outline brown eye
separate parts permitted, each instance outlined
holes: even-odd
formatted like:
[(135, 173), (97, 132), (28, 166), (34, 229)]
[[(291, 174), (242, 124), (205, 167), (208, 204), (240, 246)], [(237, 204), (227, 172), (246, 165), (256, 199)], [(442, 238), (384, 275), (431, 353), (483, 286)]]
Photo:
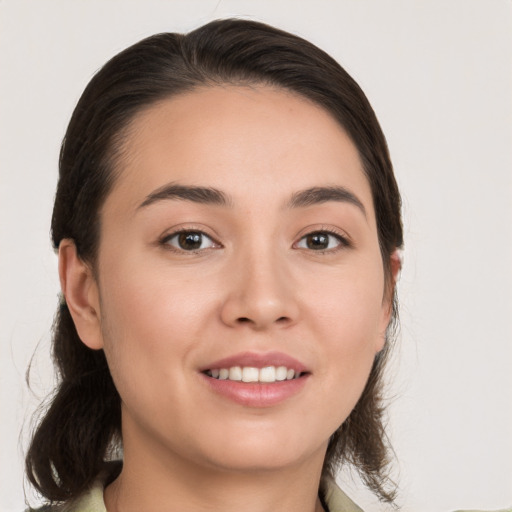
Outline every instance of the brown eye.
[(329, 236), (323, 233), (318, 233), (314, 234), (306, 236), (306, 244), (309, 249), (317, 250), (319, 249), (324, 250), (328, 248), (329, 244)]
[(164, 243), (169, 245), (176, 249), (184, 251), (196, 251), (215, 247), (215, 244), (212, 239), (205, 234), (199, 231), (182, 231), (168, 237), (164, 240)]
[(332, 233), (319, 231), (310, 233), (300, 239), (297, 245), (298, 248), (307, 249), (315, 251), (324, 251), (339, 248), (339, 247), (348, 245), (344, 238), (339, 235)]

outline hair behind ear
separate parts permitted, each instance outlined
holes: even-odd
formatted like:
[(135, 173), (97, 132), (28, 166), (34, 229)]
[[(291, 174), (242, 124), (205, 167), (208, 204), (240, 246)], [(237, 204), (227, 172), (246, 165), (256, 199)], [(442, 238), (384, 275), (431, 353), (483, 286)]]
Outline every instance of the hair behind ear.
[(396, 485), (389, 476), (389, 469), (390, 461), (389, 457), (390, 445), (385, 432), (384, 421), (385, 408), (383, 403), (382, 390), (383, 371), (391, 348), (387, 342), (384, 349), (377, 354), (369, 378), (362, 395), (349, 416), (330, 438), (322, 472), (321, 491), (325, 492), (328, 479), (334, 479), (338, 469), (347, 463), (357, 470), (366, 486), (376, 494), (381, 501), (393, 504), (398, 491)]
[(104, 456), (120, 437), (120, 399), (111, 377), (103, 350), (92, 350), (83, 344), (79, 338), (69, 311), (66, 305), (62, 305), (57, 313), (55, 324), (53, 356), (56, 368), (60, 369), (61, 383), (56, 394), (52, 398), (42, 420), (33, 437), (26, 458), (26, 470), (29, 480), (36, 489), (52, 501), (62, 501), (79, 494), (87, 488), (104, 466)]

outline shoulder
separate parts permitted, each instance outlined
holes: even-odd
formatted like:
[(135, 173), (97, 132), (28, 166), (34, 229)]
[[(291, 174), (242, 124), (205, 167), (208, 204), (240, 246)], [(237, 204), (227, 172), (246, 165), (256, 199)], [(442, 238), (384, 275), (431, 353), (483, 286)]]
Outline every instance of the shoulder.
[(337, 485), (333, 480), (329, 480), (326, 486), (325, 501), (327, 505), (329, 512), (363, 512), (363, 510), (350, 499)]
[[(329, 512), (363, 512), (363, 510), (348, 497), (337, 485), (333, 480), (327, 481), (325, 500)], [(491, 510), (473, 509), (458, 510), (455, 512), (512, 512), (512, 507), (492, 511)]]
[(26, 510), (25, 512), (107, 512), (103, 498), (103, 493), (106, 482), (108, 483), (109, 472), (112, 468), (109, 468), (109, 471), (103, 471), (94, 482), (92, 486), (85, 492), (76, 498), (68, 502), (56, 504), (46, 505), (39, 508)]
[(455, 512), (512, 512), (512, 506), (509, 508), (491, 511), (477, 510), (458, 510)]
[(92, 487), (85, 493), (76, 499), (62, 504), (47, 505), (36, 509), (29, 509), (24, 512), (107, 512), (103, 500), (103, 486), (100, 482)]
[(74, 500), (64, 503), (48, 505), (35, 509), (29, 509), (24, 512), (107, 512), (106, 509), (103, 498), (103, 481), (96, 481), (94, 485), (86, 492)]

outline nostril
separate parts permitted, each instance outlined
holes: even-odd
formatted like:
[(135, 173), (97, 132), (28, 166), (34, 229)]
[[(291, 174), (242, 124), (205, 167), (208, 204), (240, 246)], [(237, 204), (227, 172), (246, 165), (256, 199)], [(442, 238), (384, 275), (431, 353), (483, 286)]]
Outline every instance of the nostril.
[[(239, 317), (237, 320), (238, 323), (255, 323), (250, 318), (246, 317)], [(276, 319), (276, 323), (285, 323), (289, 321), (289, 318), (285, 316), (282, 316)]]

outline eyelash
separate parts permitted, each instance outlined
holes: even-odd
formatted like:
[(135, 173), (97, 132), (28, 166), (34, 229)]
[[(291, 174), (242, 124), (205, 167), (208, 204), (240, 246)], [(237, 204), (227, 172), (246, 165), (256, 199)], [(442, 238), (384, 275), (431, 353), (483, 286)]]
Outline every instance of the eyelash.
[[(212, 237), (203, 231), (199, 229), (187, 228), (182, 228), (164, 236), (163, 236), (159, 242), (165, 249), (173, 251), (177, 253), (186, 253), (197, 254), (210, 249), (219, 248), (223, 246)], [(180, 236), (181, 235), (199, 235), (203, 238), (202, 243), (204, 240), (204, 238), (208, 239), (213, 243), (213, 247), (202, 248), (187, 250), (179, 247), (175, 247), (169, 243), (172, 239)]]
[[(200, 229), (186, 228), (182, 228), (164, 236), (160, 239), (159, 244), (166, 249), (179, 253), (188, 253), (197, 254), (215, 248), (222, 248), (222, 244), (218, 242), (212, 237)], [(298, 241), (293, 244), (294, 248), (308, 251), (317, 254), (333, 253), (353, 246), (350, 240), (336, 231), (328, 228), (321, 228), (307, 233), (300, 237)], [(182, 235), (200, 235), (202, 239), (200, 243), (204, 242), (204, 238), (208, 239), (212, 242), (212, 247), (200, 248), (187, 250), (182, 248), (176, 247), (169, 243), (173, 239)], [(298, 247), (298, 244), (307, 238), (316, 235), (326, 235), (335, 238), (339, 244), (336, 247), (323, 249), (312, 249), (308, 247)]]
[(303, 249), (316, 254), (325, 254), (327, 253), (332, 254), (337, 252), (341, 250), (353, 247), (353, 245), (349, 239), (349, 238), (332, 229), (328, 228), (321, 228), (309, 232), (300, 237), (300, 239), (294, 245), (298, 244), (303, 240), (304, 240), (308, 237), (315, 235), (326, 235), (330, 237), (334, 237), (339, 244), (337, 247), (324, 249), (313, 249), (297, 247), (299, 249)]

